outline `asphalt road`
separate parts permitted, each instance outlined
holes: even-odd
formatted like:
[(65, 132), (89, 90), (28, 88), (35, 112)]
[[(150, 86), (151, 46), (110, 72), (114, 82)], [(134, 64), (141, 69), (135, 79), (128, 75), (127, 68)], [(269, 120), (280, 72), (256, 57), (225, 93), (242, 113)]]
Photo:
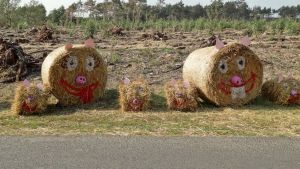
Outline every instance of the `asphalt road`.
[(165, 138), (147, 137), (108, 137), (85, 136), (73, 137), (68, 136), (64, 137), (0, 137), (0, 169), (12, 168), (15, 169), (21, 168), (30, 169), (46, 169), (50, 168), (65, 169), (73, 169), (77, 168), (90, 169), (98, 168), (117, 169), (133, 169), (137, 168), (162, 169), (191, 169), (195, 168), (216, 169), (220, 168), (245, 169), (300, 169), (300, 138), (233, 138), (211, 137), (194, 137), (190, 138), (184, 137), (169, 137)]

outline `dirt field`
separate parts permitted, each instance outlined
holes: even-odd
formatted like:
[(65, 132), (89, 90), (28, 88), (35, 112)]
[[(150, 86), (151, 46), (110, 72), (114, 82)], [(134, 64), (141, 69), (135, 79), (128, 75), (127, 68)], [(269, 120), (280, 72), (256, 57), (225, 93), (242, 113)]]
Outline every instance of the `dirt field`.
[[(270, 103), (259, 98), (250, 105), (242, 108), (217, 108), (212, 105), (203, 105), (197, 113), (187, 114), (175, 112), (166, 114), (166, 107), (162, 92), (164, 83), (172, 78), (180, 78), (184, 61), (190, 52), (204, 45), (210, 36), (206, 31), (196, 32), (178, 32), (166, 34), (169, 39), (165, 41), (155, 41), (151, 39), (144, 39), (142, 31), (125, 32), (125, 36), (106, 36), (99, 34), (94, 38), (99, 51), (104, 54), (108, 64), (109, 77), (108, 82), (108, 91), (102, 102), (91, 105), (74, 108), (63, 108), (54, 106), (56, 100), (52, 97), (52, 104), (49, 109), (49, 114), (44, 116), (15, 118), (9, 116), (10, 102), (13, 96), (16, 83), (6, 84), (0, 84), (0, 130), (0, 134), (66, 134), (95, 133), (126, 135), (130, 134), (155, 135), (252, 135), (291, 136), (300, 135), (300, 106), (287, 107), (274, 106)], [(273, 77), (281, 73), (285, 75), (292, 74), (299, 79), (300, 75), (300, 36), (276, 36), (265, 34), (252, 38), (251, 49), (263, 60), (265, 79)], [(153, 91), (152, 101), (153, 109), (149, 113), (125, 114), (120, 114), (118, 110), (117, 95), (116, 89), (119, 81), (124, 75), (130, 78), (141, 77), (147, 78)], [(34, 36), (26, 35), (26, 31), (0, 30), (0, 35), (6, 39), (26, 39), (30, 42), (20, 44), (25, 52), (39, 58), (55, 49), (69, 42), (76, 44), (84, 41), (81, 30), (71, 34), (68, 30), (60, 29), (53, 34), (56, 40), (45, 42), (36, 42)], [(242, 32), (231, 30), (226, 30), (222, 32), (214, 32), (227, 42), (235, 42), (242, 36)], [(40, 72), (34, 72), (27, 78), (36, 81), (41, 81)]]

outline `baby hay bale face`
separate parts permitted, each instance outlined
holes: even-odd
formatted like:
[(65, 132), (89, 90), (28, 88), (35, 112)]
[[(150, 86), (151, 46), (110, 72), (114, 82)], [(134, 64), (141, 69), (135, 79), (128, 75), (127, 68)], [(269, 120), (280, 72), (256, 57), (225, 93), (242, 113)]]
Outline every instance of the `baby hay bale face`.
[(106, 84), (107, 78), (107, 69), (106, 64), (101, 56), (94, 47), (93, 41), (88, 40), (85, 45), (74, 45), (69, 44), (54, 51), (46, 58), (43, 64), (42, 69), (42, 77), (45, 84), (49, 84), (52, 90), (51, 91), (61, 104), (66, 105), (85, 104), (90, 103), (97, 100), (103, 95)]
[(196, 111), (196, 110), (198, 106), (196, 98), (196, 88), (192, 87), (188, 81), (178, 80), (180, 81), (178, 81), (173, 80), (165, 84), (165, 92), (169, 109), (173, 110), (184, 111)]
[(183, 74), (185, 79), (188, 80), (199, 89), (199, 92), (202, 99), (216, 104), (221, 106), (234, 105), (242, 105), (247, 103), (253, 99), (256, 98), (260, 91), (262, 85), (263, 69), (262, 65), (257, 55), (246, 46), (251, 42), (246, 42), (242, 41), (242, 44), (236, 43), (225, 46), (222, 44), (217, 44), (221, 42), (218, 40), (216, 47), (212, 47), (200, 49), (192, 53), (188, 58), (184, 66)]
[(259, 60), (255, 54), (245, 46), (238, 44), (233, 44), (222, 49), (216, 56), (215, 61), (216, 63), (213, 68), (212, 72), (216, 72), (210, 75), (212, 80), (213, 81), (209, 82), (216, 91), (211, 91), (211, 94), (218, 95), (218, 100), (223, 100), (224, 103), (239, 104), (243, 104), (249, 100), (249, 97), (253, 98), (261, 86), (262, 80), (262, 66)]
[(49, 97), (50, 93), (48, 87), (45, 87), (41, 84), (36, 85), (34, 84), (30, 84), (30, 82), (26, 80), (24, 82), (17, 87), (15, 97), (12, 106), (12, 113), (15, 115), (28, 115), (37, 114), (43, 112), (47, 107), (47, 101)]
[(143, 80), (139, 80), (131, 82), (128, 78), (125, 78), (121, 83), (119, 87), (120, 103), (122, 112), (131, 111), (137, 112), (140, 111), (144, 111), (148, 108), (150, 97), (150, 91), (147, 82)]
[(278, 79), (268, 80), (270, 81), (265, 82), (262, 88), (262, 95), (270, 101), (275, 103), (284, 105), (295, 104), (300, 104), (300, 81), (297, 80), (293, 78), (288, 78), (278, 77)]

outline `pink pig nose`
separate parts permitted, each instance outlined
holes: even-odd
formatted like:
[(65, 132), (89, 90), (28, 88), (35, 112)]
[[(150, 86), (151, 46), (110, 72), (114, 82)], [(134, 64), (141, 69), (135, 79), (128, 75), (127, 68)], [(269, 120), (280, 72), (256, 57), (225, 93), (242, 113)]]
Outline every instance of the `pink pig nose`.
[(139, 100), (138, 99), (134, 99), (133, 102), (133, 104), (137, 105), (138, 103), (139, 105)]
[(87, 81), (86, 77), (84, 76), (77, 76), (75, 80), (76, 84), (79, 85), (84, 85)]
[(291, 96), (297, 96), (298, 94), (299, 93), (295, 90), (292, 90), (291, 92)]
[(243, 81), (241, 77), (236, 75), (237, 76), (233, 76), (231, 79), (231, 83), (235, 86), (239, 86), (243, 84)]

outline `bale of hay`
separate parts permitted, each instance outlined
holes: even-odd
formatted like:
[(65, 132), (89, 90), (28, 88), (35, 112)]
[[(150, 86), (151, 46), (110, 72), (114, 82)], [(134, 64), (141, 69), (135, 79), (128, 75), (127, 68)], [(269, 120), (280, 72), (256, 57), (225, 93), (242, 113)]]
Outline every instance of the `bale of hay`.
[(263, 67), (261, 61), (255, 53), (246, 46), (248, 42), (242, 44), (236, 43), (225, 46), (218, 41), (216, 46), (196, 50), (189, 55), (183, 67), (183, 76), (185, 80), (187, 80), (198, 89), (198, 92), (202, 100), (213, 103), (219, 106), (236, 105), (242, 105), (247, 103), (258, 96), (261, 90), (263, 75)]
[(26, 80), (23, 83), (19, 84), (16, 90), (14, 99), (12, 104), (11, 111), (13, 115), (32, 115), (41, 113), (45, 111), (47, 107), (47, 102), (50, 95), (49, 87), (41, 85), (42, 84), (30, 84), (30, 82)]
[(55, 50), (47, 56), (42, 65), (42, 77), (43, 83), (49, 85), (54, 96), (58, 99), (60, 104), (65, 105), (72, 105), (85, 104), (93, 102), (97, 100), (103, 96), (106, 85), (107, 79), (107, 66), (101, 54), (95, 49), (95, 45), (90, 38), (89, 40), (86, 41), (85, 45), (74, 45), (68, 44)]
[(279, 78), (266, 81), (263, 86), (262, 89), (262, 96), (272, 102), (283, 105), (298, 104), (300, 104), (300, 81), (295, 79), (296, 78), (283, 78), (279, 77)]
[(147, 110), (147, 109), (149, 105), (150, 95), (150, 91), (148, 85), (148, 83), (144, 80), (140, 80), (132, 81), (132, 82), (127, 78), (126, 78), (120, 83), (119, 88), (119, 100), (122, 112), (126, 112), (130, 111), (135, 112), (143, 111)]
[(196, 88), (190, 85), (188, 81), (179, 80), (177, 81), (173, 80), (171, 81), (166, 83), (164, 89), (167, 100), (167, 103), (170, 110), (185, 111), (196, 111), (198, 104), (196, 99), (197, 97), (197, 93)]

